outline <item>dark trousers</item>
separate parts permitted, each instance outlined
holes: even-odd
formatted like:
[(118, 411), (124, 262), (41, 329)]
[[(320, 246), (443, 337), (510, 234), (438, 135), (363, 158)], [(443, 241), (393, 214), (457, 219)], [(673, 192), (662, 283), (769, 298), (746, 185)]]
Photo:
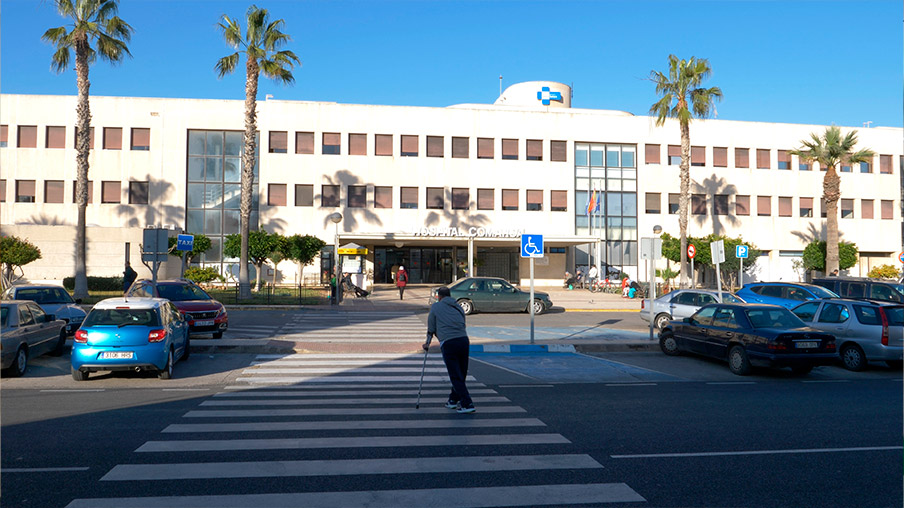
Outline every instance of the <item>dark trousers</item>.
[(400, 300), (403, 299), (404, 289), (405, 291), (405, 286), (400, 286), (398, 287), (400, 295)]
[(455, 402), (460, 402), (463, 408), (473, 404), (467, 388), (465, 380), (467, 376), (469, 359), (469, 341), (468, 337), (459, 337), (461, 338), (450, 339), (443, 342), (441, 348), (443, 359), (449, 375), (452, 386), (449, 400)]

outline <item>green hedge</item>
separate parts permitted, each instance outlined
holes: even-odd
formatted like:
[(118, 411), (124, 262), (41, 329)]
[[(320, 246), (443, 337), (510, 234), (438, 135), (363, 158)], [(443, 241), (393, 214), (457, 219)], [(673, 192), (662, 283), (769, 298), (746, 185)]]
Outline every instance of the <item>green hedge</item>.
[[(123, 283), (123, 277), (119, 276), (107, 277), (100, 277), (88, 276), (87, 279), (88, 291), (122, 291)], [(74, 282), (74, 277), (67, 277), (63, 279), (63, 284), (64, 288), (70, 291), (74, 290), (75, 280)]]

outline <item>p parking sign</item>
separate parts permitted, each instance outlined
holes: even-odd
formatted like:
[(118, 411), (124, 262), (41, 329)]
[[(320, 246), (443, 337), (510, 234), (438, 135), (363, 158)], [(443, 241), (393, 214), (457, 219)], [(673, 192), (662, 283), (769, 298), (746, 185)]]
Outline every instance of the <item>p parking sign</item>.
[(748, 246), (744, 245), (737, 245), (736, 248), (736, 258), (748, 258), (749, 250)]

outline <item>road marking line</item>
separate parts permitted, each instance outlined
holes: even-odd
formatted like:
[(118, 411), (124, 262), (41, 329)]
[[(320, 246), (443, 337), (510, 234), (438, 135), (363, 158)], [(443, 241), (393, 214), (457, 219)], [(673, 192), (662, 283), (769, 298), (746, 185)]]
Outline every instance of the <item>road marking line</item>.
[[(258, 359), (338, 359), (357, 358), (366, 359), (370, 358), (387, 359), (415, 359), (419, 357), (423, 360), (423, 354), (417, 355), (402, 353), (397, 354), (389, 353), (360, 353), (314, 354), (295, 353), (293, 354), (259, 354), (255, 356)], [(441, 358), (441, 354), (434, 354), (432, 358)]]
[(211, 389), (205, 388), (163, 388), (162, 391), (186, 392), (191, 392), (208, 391)]
[[(254, 417), (262, 418), (275, 417), (339, 416), (356, 415), (405, 415), (428, 414), (451, 414), (450, 410), (443, 407), (420, 408), (408, 407), (385, 407), (383, 408), (324, 408), (241, 410), (193, 410), (182, 416), (186, 418), (214, 418), (237, 417), (243, 418)], [(478, 408), (478, 413), (526, 413), (526, 409), (516, 406), (482, 406)]]
[[(397, 382), (381, 384), (373, 383), (360, 383), (346, 382), (337, 384), (321, 383), (294, 385), (264, 386), (232, 385), (227, 385), (222, 389), (237, 393), (245, 393), (264, 396), (268, 393), (277, 392), (283, 390), (298, 390), (304, 392), (312, 390), (347, 390), (360, 388), (363, 389), (403, 389), (410, 386), (412, 390), (416, 390), (417, 383), (397, 383)], [(447, 390), (452, 386), (447, 378), (444, 382), (428, 382), (426, 379), (421, 388), (438, 388)], [(468, 382), (468, 387), (485, 387), (486, 385), (479, 383), (472, 383)]]
[(64, 393), (69, 392), (102, 392), (106, 389), (43, 389), (39, 392), (60, 392)]
[[(533, 380), (539, 381), (539, 379), (533, 377), (523, 373), (518, 372), (514, 370), (489, 362), (481, 360), (472, 356), (471, 360), (482, 363), (489, 366), (497, 368), (516, 375)], [(470, 378), (470, 376), (467, 377)]]
[[(349, 383), (362, 382), (376, 382), (380, 381), (389, 382), (405, 382), (409, 383), (418, 382), (420, 376), (362, 376), (326, 376), (320, 377), (298, 376), (272, 377), (243, 377), (234, 379), (238, 382), (277, 384), (308, 382), (313, 383), (320, 383), (343, 382)], [(448, 381), (448, 376), (434, 376), (428, 375), (423, 378), (423, 382), (431, 382), (435, 383)], [(476, 380), (470, 375), (466, 377), (466, 381), (470, 382)]]
[(695, 457), (731, 456), (752, 455), (785, 454), (826, 453), (844, 452), (902, 450), (904, 446), (883, 446), (881, 447), (861, 447), (839, 448), (811, 449), (766, 450), (760, 450), (729, 452), (708, 452), (686, 453), (646, 454), (622, 455), (610, 455), (610, 458), (618, 459), (643, 458), (672, 458)]
[(608, 383), (604, 385), (608, 387), (635, 386), (656, 386), (659, 384), (655, 383)]
[[(381, 398), (315, 399), (267, 399), (263, 400), (251, 399), (229, 399), (207, 400), (198, 405), (207, 407), (214, 406), (292, 406), (315, 405), (367, 405), (376, 404), (389, 405), (410, 404), (415, 398), (415, 393), (409, 392), (398, 398)], [(476, 396), (473, 400), (478, 403), (495, 403), (512, 402), (504, 396)], [(431, 403), (441, 404), (448, 400), (447, 396), (441, 397), (422, 397), (421, 401), (426, 404)]]
[(347, 367), (343, 368), (305, 367), (271, 367), (272, 364), (264, 364), (252, 368), (243, 370), (241, 374), (250, 374), (254, 375), (261, 374), (323, 374), (346, 373), (418, 373), (422, 371), (429, 373), (445, 373), (449, 371), (444, 367), (426, 367), (422, 369), (414, 366), (406, 367)]
[(86, 471), (90, 469), (89, 467), (58, 467), (52, 468), (3, 468), (2, 473), (22, 473), (45, 472), (63, 472)]
[(731, 382), (706, 382), (707, 385), (752, 385), (756, 384), (756, 382), (750, 381), (733, 381)]
[(195, 424), (172, 424), (165, 428), (161, 433), (200, 433), (245, 432), (328, 430), (402, 429), (471, 428), (516, 427), (546, 427), (545, 423), (535, 418), (490, 418), (486, 419), (476, 418), (451, 418), (445, 419), (411, 420), (340, 420), (322, 421), (262, 422)]
[(851, 382), (848, 380), (841, 379), (839, 380), (803, 380), (800, 382), (805, 383), (844, 383)]
[[(513, 385), (498, 385), (499, 388), (550, 388), (556, 386), (551, 384), (517, 384)], [(473, 390), (469, 390), (470, 393), (477, 393)]]
[[(221, 398), (260, 397), (321, 397), (375, 395), (395, 395), (399, 396), (410, 395), (413, 393), (413, 389), (405, 389), (403, 390), (365, 390), (343, 391), (336, 390), (320, 391), (276, 391), (254, 390), (225, 392), (213, 394), (213, 398)], [(449, 393), (449, 389), (425, 390), (420, 391), (424, 395), (440, 395)], [(499, 393), (494, 390), (489, 389), (469, 389), (470, 394), (487, 394), (494, 395)], [(512, 385), (515, 386), (531, 386), (529, 385)]]

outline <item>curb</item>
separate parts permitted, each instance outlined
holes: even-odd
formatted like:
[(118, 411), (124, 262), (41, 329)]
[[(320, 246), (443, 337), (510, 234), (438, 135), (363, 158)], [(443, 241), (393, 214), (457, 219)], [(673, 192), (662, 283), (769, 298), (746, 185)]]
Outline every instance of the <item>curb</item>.
[(481, 344), (476, 345), (470, 345), (470, 353), (572, 353), (576, 352), (575, 346), (570, 344)]

